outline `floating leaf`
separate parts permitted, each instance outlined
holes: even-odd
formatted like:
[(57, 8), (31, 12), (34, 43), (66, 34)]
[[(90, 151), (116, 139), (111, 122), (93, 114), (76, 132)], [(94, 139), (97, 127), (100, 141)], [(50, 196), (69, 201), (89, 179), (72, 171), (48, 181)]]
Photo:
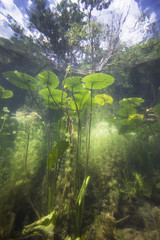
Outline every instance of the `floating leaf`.
[(118, 112), (119, 116), (126, 117), (132, 114), (134, 114), (138, 111), (134, 108), (130, 107), (123, 107), (125, 108), (121, 108)]
[(120, 121), (118, 125), (119, 125), (119, 133), (122, 134), (128, 133), (131, 132), (143, 132), (144, 130), (143, 125), (143, 121), (144, 115), (142, 114), (136, 114), (138, 113), (129, 115), (128, 119), (124, 119)]
[(130, 117), (127, 119), (132, 120), (141, 120), (145, 117), (144, 116), (143, 114), (133, 114), (128, 116)]
[(74, 94), (74, 97), (70, 104), (72, 109), (75, 110), (77, 110), (78, 107), (78, 110), (82, 110), (84, 108), (90, 107), (91, 105), (91, 95), (89, 91), (87, 90), (83, 90), (76, 94)]
[(67, 149), (69, 146), (69, 142), (68, 142), (64, 140), (60, 141), (53, 147), (53, 148), (50, 154), (49, 155), (49, 168), (50, 170), (53, 166), (64, 153)]
[(84, 88), (81, 81), (81, 77), (77, 76), (74, 76), (66, 78), (64, 88), (66, 88), (70, 91), (79, 91), (84, 89)]
[(136, 126), (141, 126), (143, 122), (144, 115), (142, 114), (132, 114), (130, 115), (129, 115), (128, 119), (131, 121), (132, 125), (138, 127)]
[(119, 103), (121, 106), (130, 107), (137, 107), (141, 105), (144, 101), (144, 99), (140, 98), (125, 98), (121, 100), (120, 99)]
[(0, 98), (11, 98), (13, 96), (13, 92), (9, 90), (5, 90), (1, 85), (0, 87)]
[(41, 94), (45, 100), (53, 101), (55, 100), (57, 102), (61, 102), (62, 98), (62, 93), (63, 95), (63, 99), (67, 97), (67, 93), (65, 92), (60, 91), (62, 90), (56, 89), (52, 89), (50, 90), (47, 88), (43, 89), (42, 88), (39, 92), (40, 96)]
[(114, 78), (111, 76), (106, 74), (98, 73), (93, 73), (95, 74), (91, 74), (86, 76), (81, 80), (85, 83), (85, 87), (91, 89), (101, 89), (106, 87), (110, 85), (114, 82)]
[(57, 76), (57, 75), (50, 71), (45, 71), (39, 74), (38, 75), (38, 79), (40, 80), (39, 83), (42, 87), (49, 87), (56, 88), (59, 84), (59, 80)]
[(112, 104), (113, 102), (113, 98), (111, 96), (104, 94), (99, 94), (95, 96), (95, 102), (102, 106), (107, 103)]
[(3, 74), (6, 79), (16, 86), (26, 90), (35, 90), (37, 87), (38, 81), (34, 78), (31, 76), (27, 74), (16, 71), (7, 71), (9, 72), (4, 72)]
[(53, 99), (52, 101), (48, 101), (46, 100), (42, 102), (43, 106), (47, 108), (54, 109), (60, 109), (61, 105), (60, 107), (57, 102), (57, 105), (54, 101), (53, 103)]

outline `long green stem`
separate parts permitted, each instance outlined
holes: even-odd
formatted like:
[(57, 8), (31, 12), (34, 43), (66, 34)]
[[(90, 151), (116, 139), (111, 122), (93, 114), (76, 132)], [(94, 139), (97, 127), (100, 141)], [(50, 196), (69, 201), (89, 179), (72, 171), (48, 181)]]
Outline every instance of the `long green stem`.
[(93, 86), (92, 84), (91, 91), (91, 110), (89, 116), (89, 120), (88, 118), (86, 130), (87, 131), (86, 140), (86, 165), (85, 174), (85, 178), (87, 177), (88, 167), (89, 160), (90, 154), (90, 143), (91, 131), (92, 115), (92, 92)]
[(41, 113), (44, 118), (44, 112), (43, 114), (42, 110), (39, 105), (33, 94), (33, 93), (28, 83), (26, 82), (27, 85), (30, 93), (33, 99)]
[(5, 122), (6, 118), (5, 120), (5, 117), (4, 117), (2, 125), (0, 130), (0, 134), (2, 132)]

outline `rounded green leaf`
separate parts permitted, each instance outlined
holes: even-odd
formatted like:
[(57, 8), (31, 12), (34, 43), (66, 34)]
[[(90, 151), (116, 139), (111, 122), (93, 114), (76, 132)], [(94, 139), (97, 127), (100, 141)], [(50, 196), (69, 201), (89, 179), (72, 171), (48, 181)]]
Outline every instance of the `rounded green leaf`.
[(81, 77), (77, 76), (71, 76), (73, 77), (69, 77), (65, 79), (64, 89), (65, 88), (66, 88), (70, 91), (79, 91), (84, 89), (84, 88), (81, 81)]
[(75, 94), (74, 95), (73, 101), (72, 99), (70, 105), (73, 110), (77, 110), (78, 107), (78, 110), (82, 110), (84, 108), (90, 107), (91, 105), (91, 95), (90, 91), (84, 90), (80, 91), (79, 93)]
[(104, 94), (99, 94), (95, 96), (95, 102), (102, 106), (107, 103), (112, 104), (113, 102), (113, 98), (111, 96)]
[(121, 106), (130, 107), (137, 107), (141, 105), (142, 102), (143, 104), (144, 100), (145, 99), (134, 97), (136, 98), (125, 98), (119, 101), (119, 103)]
[(53, 100), (51, 101), (44, 100), (46, 101), (42, 101), (44, 102), (42, 103), (44, 107), (54, 109), (58, 109), (61, 107), (59, 106), (58, 108), (58, 104), (56, 104)]
[(138, 111), (134, 108), (130, 107), (123, 107), (125, 108), (121, 108), (118, 112), (119, 115), (123, 117), (126, 117), (132, 114), (134, 114)]
[(49, 87), (56, 88), (59, 84), (59, 80), (57, 76), (57, 75), (50, 71), (45, 71), (43, 72), (39, 74), (38, 73), (39, 84), (43, 87)]
[(48, 100), (48, 98), (51, 102), (53, 99), (57, 102), (61, 102), (62, 98), (62, 93), (63, 95), (63, 99), (67, 97), (67, 93), (65, 92), (60, 91), (62, 90), (56, 89), (52, 89), (50, 90), (47, 88), (43, 89), (42, 88), (39, 92), (40, 96), (41, 94), (45, 100)]
[(136, 124), (137, 127), (137, 125), (141, 126), (139, 125), (143, 123), (144, 115), (142, 114), (132, 114), (130, 115), (129, 115), (128, 119), (133, 123), (131, 124)]
[(98, 73), (93, 73), (95, 74), (91, 74), (86, 76), (81, 80), (85, 83), (85, 87), (89, 89), (101, 89), (106, 87), (110, 85), (114, 82), (114, 78), (111, 76), (106, 74)]
[(31, 76), (27, 74), (16, 71), (7, 71), (9, 72), (4, 72), (3, 74), (6, 79), (16, 86), (26, 90), (35, 90), (37, 87), (38, 81), (34, 78)]
[(0, 98), (11, 98), (13, 96), (13, 92), (9, 90), (5, 90), (1, 85), (0, 87)]

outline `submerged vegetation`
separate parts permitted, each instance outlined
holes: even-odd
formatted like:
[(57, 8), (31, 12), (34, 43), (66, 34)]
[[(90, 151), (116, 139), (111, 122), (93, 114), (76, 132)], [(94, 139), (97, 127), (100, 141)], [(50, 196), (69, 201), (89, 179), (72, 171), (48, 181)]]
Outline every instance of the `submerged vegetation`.
[[(11, 208), (9, 217), (7, 214), (8, 207), (5, 203), (14, 192), (15, 198), (11, 204), (15, 206), (19, 203), (18, 209), (22, 215), (23, 207), (22, 201), (26, 204), (28, 211), (33, 213), (28, 217), (37, 221), (30, 224), (31, 220), (25, 220), (25, 212), (21, 217), (22, 221), (19, 227), (24, 229), (21, 238), (34, 239), (117, 239), (119, 235), (115, 230), (116, 225), (123, 220), (130, 218), (130, 210), (120, 209), (126, 202), (132, 206), (133, 199), (154, 199), (159, 187), (156, 176), (159, 170), (157, 159), (159, 155), (159, 129), (160, 125), (159, 118), (159, 103), (153, 108), (145, 109), (143, 98), (133, 97), (120, 100), (117, 114), (111, 114), (111, 107), (113, 103), (113, 99), (110, 95), (104, 94), (103, 89), (113, 84), (114, 78), (108, 74), (96, 73), (82, 77), (72, 75), (68, 66), (64, 79), (60, 82), (58, 76), (50, 71), (41, 72), (35, 77), (16, 71), (3, 72), (3, 76), (13, 84), (28, 91), (32, 99), (33, 110), (28, 107), (17, 110), (16, 114), (9, 116), (5, 125), (2, 116), (1, 138), (3, 142), (1, 149), (1, 159), (4, 166), (2, 166), (1, 178), (5, 184), (1, 186), (3, 209), (1, 207), (1, 238), (5, 239), (14, 233), (13, 226), (18, 220), (18, 215), (15, 215)], [(8, 140), (4, 133), (13, 128), (11, 136), (14, 147), (8, 146), (8, 155), (4, 150)], [(2, 88), (1, 97), (11, 97), (12, 93)], [(105, 109), (107, 116), (106, 120), (103, 112), (103, 119), (97, 120)], [(17, 197), (18, 192), (22, 194), (21, 198)], [(3, 222), (5, 217), (5, 225)], [(25, 222), (29, 224), (25, 226)]]
[[(160, 44), (158, 29), (158, 24), (149, 31), (152, 36), (149, 40), (143, 39), (143, 43), (130, 47), (120, 41), (121, 30), (126, 21), (130, 8), (124, 13), (108, 12), (111, 17), (111, 25), (100, 24), (92, 14), (94, 10), (108, 9), (112, 1), (91, 1), (81, 0), (84, 10), (76, 3), (64, 0), (51, 10), (48, 6), (46, 0), (33, 0), (34, 6), (28, 13), (32, 24), (29, 29), (36, 28), (42, 33), (36, 40), (25, 36), (11, 16), (7, 16), (11, 27), (15, 31), (15, 35), (11, 37), (12, 47), (10, 42), (11, 57), (8, 50), (5, 59), (7, 63), (0, 63), (3, 82), (0, 87), (0, 202), (0, 239), (5, 240), (22, 239), (35, 240), (132, 240), (136, 239), (147, 240), (160, 239), (160, 179), (159, 175), (160, 171), (160, 103), (159, 62)], [(141, 17), (136, 23), (141, 24)], [(25, 53), (27, 61), (23, 61)], [(107, 44), (104, 48), (100, 44)]]

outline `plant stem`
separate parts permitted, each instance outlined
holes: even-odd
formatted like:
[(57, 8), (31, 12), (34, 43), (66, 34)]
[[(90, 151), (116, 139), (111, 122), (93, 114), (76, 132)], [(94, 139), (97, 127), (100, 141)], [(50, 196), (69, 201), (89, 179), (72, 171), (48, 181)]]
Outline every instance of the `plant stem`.
[(2, 132), (5, 122), (6, 118), (5, 120), (5, 117), (4, 117), (2, 125), (0, 130), (0, 134)]

